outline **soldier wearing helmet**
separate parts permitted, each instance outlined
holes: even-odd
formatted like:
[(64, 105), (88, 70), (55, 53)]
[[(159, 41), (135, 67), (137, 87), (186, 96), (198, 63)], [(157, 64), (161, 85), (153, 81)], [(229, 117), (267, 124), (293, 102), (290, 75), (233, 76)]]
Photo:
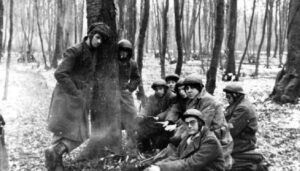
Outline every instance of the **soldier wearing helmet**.
[(176, 95), (169, 90), (165, 80), (161, 79), (157, 79), (159, 80), (154, 81), (151, 87), (154, 91), (154, 94), (150, 95), (148, 99), (149, 99), (144, 110), (141, 114), (145, 117), (139, 122), (138, 139), (138, 143), (139, 141), (138, 147), (141, 152), (148, 152), (154, 149), (161, 149), (167, 146), (168, 142), (168, 138), (171, 136), (171, 132), (165, 132), (162, 125), (155, 122), (160, 121), (157, 115), (169, 109), (176, 99)]
[(233, 141), (229, 131), (228, 125), (226, 121), (221, 103), (217, 101), (215, 97), (210, 94), (206, 91), (201, 78), (199, 75), (192, 74), (186, 77), (184, 81), (185, 90), (188, 97), (186, 104), (186, 109), (190, 109), (194, 108), (202, 112), (207, 126), (211, 131), (215, 133), (216, 136), (219, 140), (222, 146), (224, 154), (225, 160), (225, 167), (226, 169), (230, 168), (232, 163), (232, 159), (230, 155), (232, 151), (233, 145)]
[(158, 162), (146, 169), (148, 171), (180, 171), (184, 170), (189, 171), (203, 170), (207, 170), (224, 171), (224, 158), (222, 150), (220, 143), (214, 134), (205, 125), (205, 116), (199, 110), (195, 109), (189, 109), (183, 114), (182, 118), (187, 128), (187, 136), (182, 139), (175, 153), (167, 158), (163, 160)]
[(241, 155), (245, 157), (249, 152), (255, 150), (256, 140), (256, 133), (258, 129), (257, 117), (256, 112), (254, 107), (246, 97), (245, 99), (245, 93), (242, 87), (236, 84), (228, 84), (223, 90), (230, 105), (226, 109), (225, 115), (226, 119), (230, 125), (230, 132), (233, 138), (234, 144), (232, 155), (234, 161), (232, 169), (235, 170), (250, 170), (255, 164), (250, 160), (248, 161), (240, 157)]
[(179, 80), (179, 76), (176, 74), (170, 74), (166, 76), (165, 79), (165, 80), (171, 91), (175, 91), (175, 86), (178, 80)]
[(63, 55), (63, 60), (54, 73), (57, 83), (54, 89), (52, 96), (49, 113), (48, 122), (48, 130), (53, 133), (53, 138), (52, 145), (45, 150), (45, 165), (48, 170), (63, 170), (62, 155), (67, 152), (70, 152), (77, 147), (88, 138), (89, 126), (88, 117), (91, 98), (90, 95), (92, 91), (95, 72), (95, 68), (97, 59), (96, 53), (96, 49), (101, 47), (102, 44), (109, 40), (111, 34), (109, 26), (101, 22), (92, 24), (89, 28), (87, 35), (81, 43), (67, 49)]
[(127, 133), (129, 139), (128, 140), (128, 144), (129, 148), (134, 147), (135, 145), (134, 130), (136, 129), (136, 125), (134, 121), (137, 115), (137, 111), (135, 106), (134, 101), (132, 94), (132, 92), (136, 90), (140, 82), (140, 73), (139, 73), (137, 64), (133, 59), (133, 47), (130, 41), (126, 40), (127, 39), (123, 39), (118, 42), (118, 55), (119, 77), (119, 84), (121, 95), (121, 117), (122, 129), (125, 129)]

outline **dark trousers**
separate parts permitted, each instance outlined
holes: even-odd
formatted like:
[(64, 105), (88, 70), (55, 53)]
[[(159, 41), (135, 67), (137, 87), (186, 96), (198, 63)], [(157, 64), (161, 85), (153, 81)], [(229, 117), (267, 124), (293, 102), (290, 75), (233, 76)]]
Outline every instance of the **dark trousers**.
[(139, 121), (138, 128), (137, 133), (138, 131), (138, 138), (137, 136), (138, 146), (139, 150), (142, 152), (152, 151), (154, 149), (163, 149), (167, 146), (169, 142), (169, 138), (174, 134), (173, 132), (165, 131), (161, 124), (157, 123), (156, 124), (157, 120), (154, 119), (150, 117), (148, 118), (143, 118), (143, 119)]

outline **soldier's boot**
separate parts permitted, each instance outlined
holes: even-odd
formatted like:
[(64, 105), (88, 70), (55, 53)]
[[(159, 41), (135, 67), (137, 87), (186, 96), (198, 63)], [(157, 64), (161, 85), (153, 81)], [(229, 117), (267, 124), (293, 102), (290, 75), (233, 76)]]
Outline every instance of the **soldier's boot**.
[(63, 160), (62, 161), (62, 156), (60, 156), (57, 161), (56, 164), (56, 166), (55, 171), (64, 171)]
[[(63, 170), (62, 157), (63, 153), (67, 152), (67, 148), (63, 143), (59, 143), (52, 146), (51, 146), (45, 150), (45, 165), (48, 171), (59, 171), (55, 169), (57, 169), (62, 168)], [(62, 167), (59, 167), (60, 166)]]

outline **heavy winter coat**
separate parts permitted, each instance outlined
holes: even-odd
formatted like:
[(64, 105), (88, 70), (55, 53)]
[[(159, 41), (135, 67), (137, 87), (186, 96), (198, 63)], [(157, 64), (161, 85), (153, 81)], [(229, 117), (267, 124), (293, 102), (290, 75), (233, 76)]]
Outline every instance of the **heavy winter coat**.
[(78, 44), (71, 48), (67, 49), (63, 55), (63, 61), (58, 67), (54, 74), (57, 81), (56, 87), (54, 89), (51, 101), (49, 113), (48, 124), (48, 129), (56, 135), (67, 138), (74, 141), (83, 141), (88, 138), (88, 113), (92, 87), (93, 87), (93, 83), (96, 61), (95, 63), (96, 58), (91, 50), (87, 44), (83, 41), (82, 43)]
[(233, 103), (226, 108), (226, 120), (233, 126), (230, 130), (230, 132), (233, 138), (234, 143), (233, 154), (247, 151), (255, 149), (256, 140), (256, 136), (255, 135), (258, 129), (257, 116), (255, 110), (255, 109), (248, 99), (246, 99), (243, 95)]
[(132, 93), (138, 86), (140, 82), (140, 76), (136, 62), (130, 58), (129, 57), (128, 61), (123, 62), (119, 61), (119, 83), (121, 91), (121, 104), (120, 102), (121, 108), (121, 116), (122, 128), (126, 130), (127, 130), (127, 135), (132, 136), (134, 128), (135, 130), (136, 125), (133, 124), (133, 120), (134, 120), (137, 114), (137, 113), (133, 98)]
[(187, 142), (188, 137), (184, 138), (179, 145), (175, 154), (171, 156), (166, 159), (155, 164), (161, 168), (161, 171), (200, 171), (198, 170), (205, 171), (224, 171), (224, 157), (222, 151), (221, 146), (215, 135), (206, 128), (204, 128), (201, 132), (199, 136), (195, 137), (189, 145)]
[[(216, 101), (216, 99), (203, 88), (203, 89), (194, 99), (190, 99), (187, 101), (187, 105), (186, 109), (197, 109), (203, 113), (206, 125), (210, 130), (214, 132), (216, 136), (219, 140), (222, 146), (225, 157), (227, 161), (227, 156), (230, 156), (233, 146), (233, 140), (230, 134), (227, 122), (223, 113), (223, 108), (221, 104)], [(226, 165), (229, 164), (226, 160)]]
[(144, 112), (144, 115), (147, 116), (156, 116), (161, 113), (164, 112), (172, 106), (176, 101), (176, 94), (169, 90), (168, 90), (166, 94), (162, 97), (158, 97), (158, 96), (154, 94), (149, 97), (148, 102), (146, 105)]

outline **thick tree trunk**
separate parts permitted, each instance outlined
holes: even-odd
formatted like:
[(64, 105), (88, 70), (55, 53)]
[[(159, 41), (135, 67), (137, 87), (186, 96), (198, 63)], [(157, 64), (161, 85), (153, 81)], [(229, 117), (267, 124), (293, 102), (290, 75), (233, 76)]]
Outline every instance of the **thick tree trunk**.
[(62, 56), (63, 52), (62, 47), (63, 49), (63, 33), (64, 17), (60, 17), (63, 15), (63, 0), (57, 0), (57, 15), (56, 32), (56, 39), (55, 48), (51, 63), (51, 67), (53, 68), (57, 68), (58, 65), (57, 60), (58, 58), (59, 60)]
[(268, 21), (268, 30), (267, 45), (267, 50), (266, 48), (267, 54), (267, 59), (266, 68), (269, 68), (270, 63), (269, 59), (270, 61), (270, 55), (271, 45), (272, 31), (273, 15), (273, 4), (274, 0), (270, 0), (269, 3)]
[(47, 59), (45, 54), (44, 45), (43, 41), (41, 28), (39, 18), (39, 14), (40, 16), (39, 12), (38, 1), (36, 0), (35, 1), (36, 17), (38, 29), (40, 42), (41, 43), (42, 53), (44, 63), (44, 67), (47, 71), (49, 68), (49, 66), (47, 64)]
[[(228, 40), (227, 45), (227, 51), (228, 49), (227, 56), (227, 64), (225, 74), (227, 75), (231, 73), (231, 74), (235, 75), (235, 46), (236, 36), (237, 18), (237, 0), (230, 0), (230, 9), (229, 30)], [(231, 81), (229, 80), (224, 80), (227, 81)]]
[(274, 90), (271, 95), (274, 101), (280, 103), (297, 103), (297, 100), (300, 95), (300, 9), (300, 1), (296, 0), (291, 0), (290, 5), (288, 23), (289, 22), (287, 36), (288, 34), (288, 52), (286, 65), (286, 69), (281, 72), (280, 77), (278, 77), (275, 83)]
[[(139, 71), (141, 76), (141, 81), (142, 79), (142, 75), (143, 61), (143, 52), (145, 36), (148, 25), (149, 16), (150, 6), (150, 2), (147, 0), (144, 1), (144, 6), (143, 15), (141, 18), (141, 22), (139, 34), (138, 39), (138, 47), (137, 52), (138, 50), (137, 57), (137, 62)], [(145, 106), (147, 99), (146, 95), (145, 94), (143, 85), (143, 81), (142, 80), (140, 84), (139, 87), (139, 96), (138, 96), (142, 103), (141, 103), (143, 107)]]
[(9, 37), (7, 50), (7, 54), (6, 69), (5, 80), (4, 87), (3, 100), (6, 100), (7, 98), (8, 91), (9, 79), (10, 64), (11, 58), (11, 51), (13, 35), (13, 11), (14, 1), (12, 0), (10, 0), (9, 15), (9, 22), (10, 20), (9, 27)]
[(215, 31), (215, 44), (213, 50), (213, 54), (212, 59), (210, 64), (210, 68), (208, 72), (207, 73), (207, 77), (206, 88), (209, 93), (213, 94), (216, 86), (216, 77), (219, 59), (220, 57), (221, 48), (223, 39), (224, 31), (224, 0), (217, 0), (216, 3), (216, 12)]
[(91, 136), (86, 149), (87, 149), (83, 155), (86, 158), (92, 158), (105, 155), (106, 153), (105, 147), (117, 154), (121, 153), (121, 124), (119, 79), (119, 73), (117, 57), (117, 38), (115, 5), (113, 1), (97, 0), (99, 1), (87, 0), (87, 16), (88, 26), (96, 22), (102, 22), (107, 24), (111, 30), (111, 35), (110, 39), (100, 46), (102, 47), (97, 50), (97, 61), (93, 94), (91, 109), (91, 119), (92, 127)]
[(175, 72), (176, 74), (180, 75), (181, 73), (182, 66), (183, 60), (183, 52), (182, 45), (181, 28), (181, 21), (182, 17), (179, 12), (180, 6), (179, 0), (174, 0), (174, 5), (175, 23), (175, 29), (177, 49), (178, 56), (177, 61)]
[(166, 4), (164, 6), (163, 14), (162, 18), (163, 16), (163, 22), (162, 20), (163, 24), (162, 37), (162, 50), (160, 59), (161, 69), (161, 78), (164, 78), (165, 76), (165, 58), (166, 52), (168, 45), (167, 47), (168, 30), (168, 16), (169, 4), (169, 0), (166, 0)]
[(1, 60), (3, 56), (3, 43), (2, 45), (3, 41), (3, 18), (4, 20), (3, 16), (4, 12), (3, 0), (0, 0), (0, 62), (1, 64)]
[(264, 41), (266, 26), (267, 19), (268, 13), (268, 9), (269, 1), (271, 0), (266, 0), (265, 13), (264, 19), (263, 21), (262, 34), (261, 41), (258, 48), (257, 55), (255, 70), (255, 72), (254, 72), (253, 76), (257, 77), (259, 72), (260, 58), (261, 49)]

